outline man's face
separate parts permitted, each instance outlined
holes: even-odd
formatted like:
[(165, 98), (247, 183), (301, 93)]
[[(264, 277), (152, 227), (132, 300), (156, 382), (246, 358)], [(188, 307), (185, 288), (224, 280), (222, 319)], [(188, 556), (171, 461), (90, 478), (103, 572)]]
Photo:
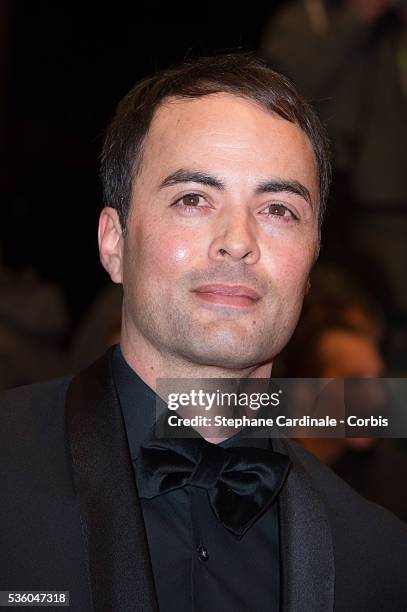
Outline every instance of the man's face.
[(262, 109), (252, 102), (227, 94), (216, 94), (188, 101), (172, 100), (161, 106), (155, 115), (145, 143), (141, 172), (134, 181), (131, 205), (123, 247), (121, 270), (124, 293), (124, 332), (130, 340), (141, 338), (161, 353), (193, 363), (235, 369), (254, 366), (270, 361), (286, 344), (298, 320), (310, 270), (316, 256), (318, 229), (318, 183), (316, 163), (310, 142), (299, 127)]

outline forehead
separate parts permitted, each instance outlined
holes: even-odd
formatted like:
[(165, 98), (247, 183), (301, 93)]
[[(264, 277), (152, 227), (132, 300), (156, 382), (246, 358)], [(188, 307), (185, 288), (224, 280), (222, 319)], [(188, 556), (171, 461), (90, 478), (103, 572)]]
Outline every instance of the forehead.
[(178, 167), (195, 165), (202, 169), (228, 173), (247, 178), (251, 172), (253, 179), (274, 174), (288, 175), (306, 184), (310, 191), (317, 197), (317, 167), (312, 146), (307, 136), (300, 127), (268, 111), (253, 101), (229, 94), (212, 94), (191, 100), (179, 99), (169, 99), (159, 107), (154, 116), (144, 146), (143, 163), (149, 170), (163, 173)]

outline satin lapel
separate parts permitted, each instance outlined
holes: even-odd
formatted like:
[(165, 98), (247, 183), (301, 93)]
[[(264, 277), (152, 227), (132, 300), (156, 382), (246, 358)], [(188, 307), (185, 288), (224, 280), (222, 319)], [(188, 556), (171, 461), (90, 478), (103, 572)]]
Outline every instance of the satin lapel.
[(282, 612), (331, 612), (334, 606), (334, 591), (335, 571), (331, 530), (323, 501), (314, 487), (310, 477), (297, 456), (294, 444), (288, 440), (272, 439), (273, 449), (289, 456), (293, 464), (282, 491), (279, 496), (281, 551), (282, 565)]
[(108, 610), (149, 612), (158, 609), (154, 588), (153, 575), (140, 503), (136, 489), (122, 416), (114, 386), (111, 368), (111, 349), (101, 359), (73, 379), (68, 390), (66, 405), (66, 426), (68, 450), (71, 454), (76, 488), (79, 497), (83, 529), (87, 550), (90, 582), (94, 611), (99, 612)]

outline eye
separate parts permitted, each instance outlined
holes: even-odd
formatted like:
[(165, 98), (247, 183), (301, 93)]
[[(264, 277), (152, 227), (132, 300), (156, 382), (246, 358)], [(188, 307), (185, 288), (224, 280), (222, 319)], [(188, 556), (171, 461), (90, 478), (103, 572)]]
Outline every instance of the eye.
[(260, 214), (263, 214), (269, 217), (277, 217), (288, 220), (292, 219), (293, 220), (298, 220), (298, 218), (288, 207), (283, 204), (279, 203), (272, 203), (263, 210)]
[(172, 205), (173, 206), (178, 208), (184, 211), (192, 211), (196, 209), (203, 209), (206, 202), (205, 198), (199, 194), (195, 193), (188, 193), (177, 199)]
[(193, 193), (192, 193), (183, 196), (177, 201), (185, 206), (190, 207), (198, 207), (201, 196), (197, 194)]

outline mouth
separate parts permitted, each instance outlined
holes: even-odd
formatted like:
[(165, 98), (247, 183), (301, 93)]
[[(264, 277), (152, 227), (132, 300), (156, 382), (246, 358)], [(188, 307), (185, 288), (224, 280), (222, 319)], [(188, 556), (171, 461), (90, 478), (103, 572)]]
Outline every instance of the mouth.
[(210, 284), (208, 285), (201, 286), (193, 290), (199, 299), (205, 302), (209, 303), (242, 308), (253, 307), (262, 297), (253, 289), (243, 285)]

